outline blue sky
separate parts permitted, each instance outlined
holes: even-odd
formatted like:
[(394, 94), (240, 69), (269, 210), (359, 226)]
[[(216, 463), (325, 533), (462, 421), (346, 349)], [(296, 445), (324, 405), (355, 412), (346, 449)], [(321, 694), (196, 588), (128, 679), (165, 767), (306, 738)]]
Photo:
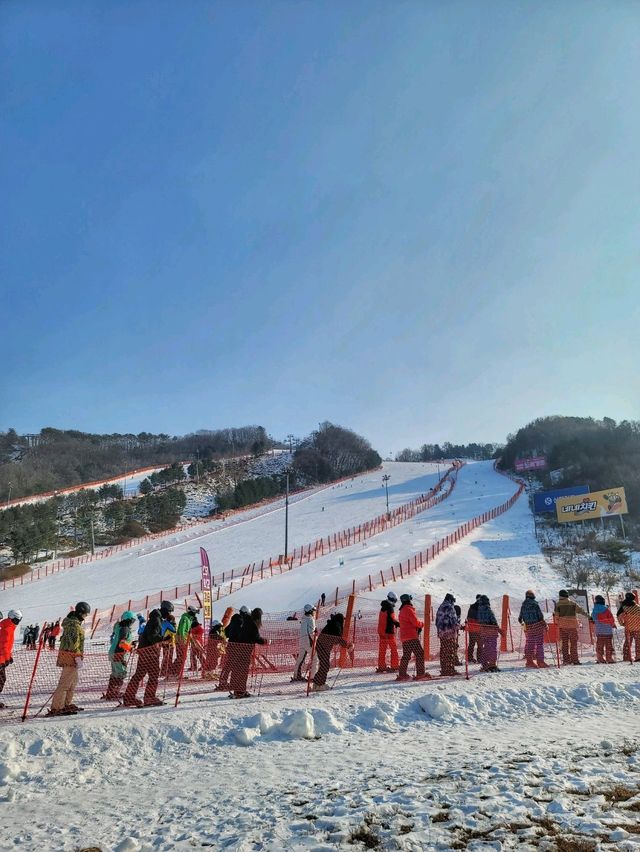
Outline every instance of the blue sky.
[(639, 345), (640, 195), (640, 8), (636, 2), (342, 2), (37, 2), (6, 0), (0, 7), (0, 183), (4, 200), (0, 236), (1, 336), (0, 429), (36, 430), (46, 425), (95, 431), (161, 431), (175, 433), (260, 422), (274, 435), (305, 434), (325, 418), (363, 432), (383, 454), (430, 441), (498, 440), (538, 415), (557, 413), (640, 419)]

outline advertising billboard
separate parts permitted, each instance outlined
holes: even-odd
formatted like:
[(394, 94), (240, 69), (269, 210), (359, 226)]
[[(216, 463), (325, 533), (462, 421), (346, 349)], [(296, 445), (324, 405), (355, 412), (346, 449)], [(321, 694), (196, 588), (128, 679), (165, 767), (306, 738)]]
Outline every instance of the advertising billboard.
[(545, 456), (537, 456), (529, 458), (521, 459), (516, 459), (514, 463), (515, 470), (519, 472), (542, 469), (546, 468), (547, 461)]
[(628, 512), (624, 487), (618, 487), (596, 492), (590, 492), (581, 497), (561, 497), (556, 502), (557, 521), (562, 522), (570, 522), (622, 515)]
[(548, 491), (534, 493), (534, 511), (537, 513), (555, 513), (556, 509), (556, 500), (562, 497), (589, 494), (589, 489), (587, 485), (576, 485), (572, 486)]

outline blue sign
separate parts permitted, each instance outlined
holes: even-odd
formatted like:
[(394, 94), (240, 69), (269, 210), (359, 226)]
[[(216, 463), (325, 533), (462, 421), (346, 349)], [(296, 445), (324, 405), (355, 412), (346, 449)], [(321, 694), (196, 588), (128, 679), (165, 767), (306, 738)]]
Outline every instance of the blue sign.
[(581, 495), (589, 493), (589, 488), (585, 485), (576, 485), (570, 487), (548, 491), (534, 493), (534, 509), (535, 513), (555, 513), (556, 502), (558, 498), (568, 496)]

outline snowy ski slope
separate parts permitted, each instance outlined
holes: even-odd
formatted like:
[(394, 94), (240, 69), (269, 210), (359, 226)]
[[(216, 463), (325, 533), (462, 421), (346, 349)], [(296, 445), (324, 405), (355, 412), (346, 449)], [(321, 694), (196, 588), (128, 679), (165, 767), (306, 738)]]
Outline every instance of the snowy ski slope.
[[(65, 613), (71, 603), (79, 599), (87, 600), (92, 607), (105, 608), (121, 601), (194, 580), (199, 577), (199, 549), (201, 545), (208, 550), (213, 573), (229, 570), (282, 553), (284, 544), (284, 501), (279, 501), (260, 513), (250, 510), (236, 518), (233, 527), (218, 519), (202, 526), (202, 535), (184, 542), (184, 533), (170, 536), (160, 542), (147, 543), (96, 562), (90, 563), (1, 594), (0, 609), (19, 607), (24, 613), (26, 623), (44, 621)], [(353, 480), (327, 487), (297, 498), (289, 507), (289, 542), (291, 548), (370, 519), (385, 511), (385, 500), (381, 477), (385, 473), (390, 474), (389, 501), (391, 508), (407, 502), (430, 489), (438, 481), (438, 467), (434, 464), (385, 463), (382, 470), (357, 477)], [(499, 485), (503, 494), (512, 487), (509, 482), (491, 471), (491, 492)], [(490, 492), (486, 498), (491, 501), (493, 496)]]

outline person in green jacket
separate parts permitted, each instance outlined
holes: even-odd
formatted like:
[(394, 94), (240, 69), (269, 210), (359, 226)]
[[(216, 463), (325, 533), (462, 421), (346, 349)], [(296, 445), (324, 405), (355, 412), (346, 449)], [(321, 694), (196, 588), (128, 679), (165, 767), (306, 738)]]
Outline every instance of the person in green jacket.
[(134, 613), (127, 609), (115, 626), (111, 638), (111, 642), (108, 655), (111, 662), (111, 674), (106, 691), (103, 697), (108, 700), (119, 700), (122, 687), (128, 671), (127, 667), (129, 656), (135, 645), (134, 628), (136, 617)]
[(78, 673), (82, 663), (84, 651), (84, 634), (82, 622), (90, 614), (90, 606), (85, 602), (78, 602), (72, 612), (64, 619), (62, 624), (63, 630), (56, 665), (62, 669), (58, 685), (53, 695), (51, 708), (48, 712), (48, 716), (73, 715), (82, 709), (73, 703), (74, 692), (78, 682)]
[(199, 608), (193, 605), (189, 605), (181, 617), (178, 624), (176, 639), (176, 656), (174, 674), (179, 675), (183, 668), (185, 662), (191, 629), (197, 623), (198, 619)]

